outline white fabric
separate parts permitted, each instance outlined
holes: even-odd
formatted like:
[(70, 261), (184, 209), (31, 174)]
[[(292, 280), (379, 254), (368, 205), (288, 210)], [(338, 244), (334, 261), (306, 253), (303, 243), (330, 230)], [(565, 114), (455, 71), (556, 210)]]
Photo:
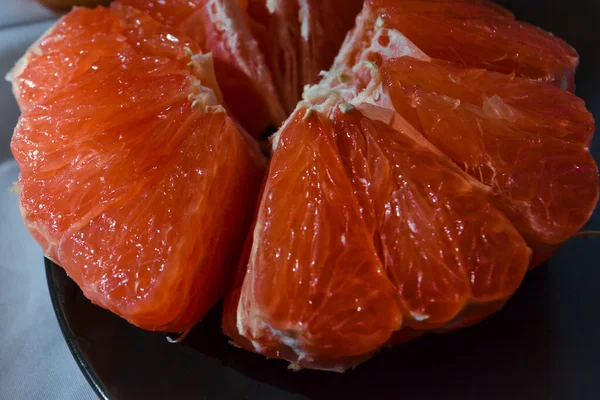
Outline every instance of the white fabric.
[[(44, 400), (48, 399), (71, 400), (92, 400), (97, 398), (75, 363), (60, 332), (51, 304), (46, 283), (42, 252), (23, 225), (19, 213), (16, 196), (7, 190), (18, 177), (18, 167), (10, 154), (9, 143), (19, 113), (8, 82), (0, 81), (0, 400)], [(0, 76), (3, 77), (31, 43), (51, 25), (54, 15), (33, 1), (22, 0), (0, 0)]]

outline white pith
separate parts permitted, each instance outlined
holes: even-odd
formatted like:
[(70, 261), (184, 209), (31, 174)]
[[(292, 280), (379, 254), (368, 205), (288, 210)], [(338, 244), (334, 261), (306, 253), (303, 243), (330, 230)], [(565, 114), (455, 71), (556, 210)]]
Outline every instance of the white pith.
[[(213, 58), (211, 53), (205, 54), (195, 54), (191, 56), (191, 60), (188, 65), (197, 79), (194, 80), (191, 90), (190, 98), (193, 102), (194, 106), (202, 110), (209, 111), (213, 111), (209, 108), (222, 104), (222, 95), (216, 80), (215, 76)], [(208, 86), (203, 85), (202, 78), (206, 78)]]
[(298, 0), (299, 6), (299, 11), (298, 20), (300, 24), (301, 30), (301, 36), (306, 43), (310, 40), (310, 21), (311, 17), (310, 12), (310, 7), (307, 0)]

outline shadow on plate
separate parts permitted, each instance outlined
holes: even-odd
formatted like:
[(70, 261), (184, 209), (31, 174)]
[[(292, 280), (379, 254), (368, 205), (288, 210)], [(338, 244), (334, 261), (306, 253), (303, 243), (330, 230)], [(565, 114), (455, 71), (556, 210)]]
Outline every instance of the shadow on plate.
[(144, 331), (133, 326), (109, 312), (91, 304), (61, 268), (47, 261), (47, 270), (51, 292), (61, 327), (69, 345), (83, 372), (102, 397), (117, 399), (141, 398), (150, 399), (168, 398), (179, 399), (191, 398), (330, 399), (338, 397), (349, 399), (415, 397), (425, 398), (496, 399), (516, 398), (549, 399), (556, 395), (552, 379), (559, 371), (557, 348), (558, 340), (554, 333), (551, 269), (542, 266), (530, 273), (523, 285), (503, 310), (476, 326), (449, 334), (428, 336), (381, 352), (364, 364), (343, 374), (314, 371), (289, 372), (286, 361), (268, 359), (231, 346), (220, 330), (220, 306), (213, 309), (203, 322), (194, 328), (182, 345), (168, 344), (164, 334)]

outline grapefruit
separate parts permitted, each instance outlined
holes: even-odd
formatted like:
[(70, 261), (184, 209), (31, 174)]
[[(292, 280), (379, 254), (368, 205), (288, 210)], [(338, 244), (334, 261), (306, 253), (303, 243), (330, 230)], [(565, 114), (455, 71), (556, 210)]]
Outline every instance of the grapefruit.
[[(432, 332), (444, 332), (471, 325), (498, 311), (518, 288), (528, 268), (544, 260), (587, 221), (598, 200), (598, 168), (588, 152), (595, 125), (583, 102), (571, 93), (578, 54), (567, 44), (542, 30), (517, 21), (511, 13), (486, 0), (381, 0), (320, 2), (308, 0), (121, 0), (108, 9), (74, 9), (29, 50), (13, 71), (13, 88), (23, 112), (13, 138), (12, 150), (20, 166), (20, 202), (24, 221), (48, 257), (61, 264), (91, 300), (147, 330), (186, 331), (224, 294), (223, 330), (238, 346), (271, 357), (287, 359), (294, 367), (342, 371), (364, 361), (385, 345), (399, 343)], [(257, 136), (284, 121), (284, 110), (292, 113), (272, 139), (273, 156), (267, 174), (256, 143), (245, 131)], [(319, 83), (305, 87), (302, 101), (296, 105), (302, 86), (316, 81), (319, 71), (332, 64)], [(356, 24), (341, 41), (356, 15)]]
[[(195, 324), (222, 294), (236, 260), (230, 255), (240, 246), (252, 217), (254, 201), (264, 168), (255, 148), (218, 104), (217, 87), (210, 88), (211, 79), (200, 80), (198, 76), (211, 77), (210, 59), (190, 57), (189, 52), (199, 50), (188, 38), (168, 29), (137, 10), (117, 5), (110, 9), (77, 9), (65, 17), (42, 40), (16, 81), (32, 90), (20, 93), (25, 106), (10, 145), (20, 168), (20, 205), (25, 223), (44, 250), (45, 255), (61, 265), (93, 302), (114, 312), (136, 325), (151, 330), (185, 331)], [(44, 83), (43, 89), (26, 82)], [(56, 74), (61, 78), (55, 81), (49, 78)], [(62, 50), (68, 57), (58, 57)]]

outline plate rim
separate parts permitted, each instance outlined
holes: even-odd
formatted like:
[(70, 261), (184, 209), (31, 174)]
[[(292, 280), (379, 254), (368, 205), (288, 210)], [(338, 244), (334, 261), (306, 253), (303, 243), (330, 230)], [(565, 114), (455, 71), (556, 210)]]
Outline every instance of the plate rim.
[(94, 392), (100, 400), (111, 400), (106, 394), (107, 389), (93, 370), (88, 364), (77, 343), (75, 335), (71, 329), (65, 317), (61, 300), (59, 297), (53, 274), (54, 268), (61, 268), (44, 256), (44, 261), (47, 285), (53, 309), (64, 340), (69, 350), (79, 369)]

